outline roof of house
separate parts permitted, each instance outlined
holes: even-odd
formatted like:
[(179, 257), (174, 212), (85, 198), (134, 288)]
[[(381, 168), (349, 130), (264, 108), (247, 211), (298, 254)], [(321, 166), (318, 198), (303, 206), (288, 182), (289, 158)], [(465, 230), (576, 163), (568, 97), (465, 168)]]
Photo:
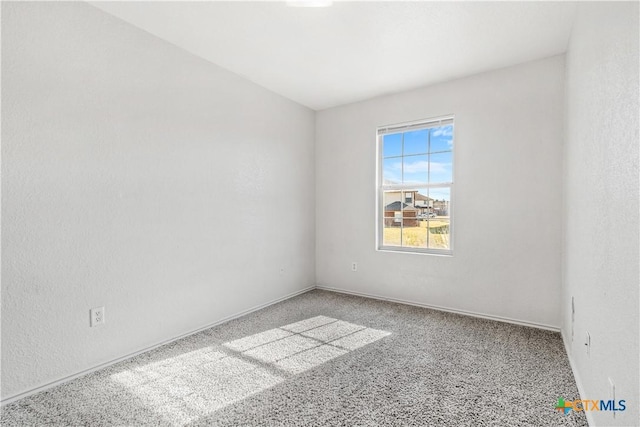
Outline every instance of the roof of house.
[(415, 211), (416, 209), (410, 205), (406, 204), (407, 203), (402, 203), (402, 207), (401, 208), (401, 203), (400, 201), (396, 201), (385, 206), (385, 210), (388, 211), (398, 211), (402, 210), (411, 211)]
[(435, 200), (429, 197), (428, 197), (416, 192), (415, 197), (416, 200), (424, 201)]
[[(392, 190), (390, 191), (385, 191), (388, 193), (399, 193), (403, 191), (407, 192), (411, 192), (415, 193), (415, 200), (426, 201), (433, 200), (435, 199), (431, 198), (419, 193), (419, 190)], [(397, 182), (388, 180), (384, 180), (384, 185), (398, 184)]]

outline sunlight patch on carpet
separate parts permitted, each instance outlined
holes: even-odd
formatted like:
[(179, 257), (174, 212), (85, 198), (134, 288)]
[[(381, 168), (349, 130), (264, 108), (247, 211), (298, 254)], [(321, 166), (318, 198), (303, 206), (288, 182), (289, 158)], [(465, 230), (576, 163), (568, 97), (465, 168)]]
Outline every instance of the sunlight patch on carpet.
[(140, 364), (130, 369), (111, 375), (111, 379), (124, 386), (142, 402), (170, 422), (188, 423), (283, 382), (289, 377), (306, 371), (390, 335), (390, 332), (373, 329), (325, 316), (317, 316), (305, 320), (230, 341), (218, 346), (209, 346), (158, 361)]

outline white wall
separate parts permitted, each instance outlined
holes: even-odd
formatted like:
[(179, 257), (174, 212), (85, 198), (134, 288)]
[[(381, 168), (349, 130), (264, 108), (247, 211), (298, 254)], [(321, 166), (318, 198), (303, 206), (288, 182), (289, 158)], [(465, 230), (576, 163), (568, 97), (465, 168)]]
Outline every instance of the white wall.
[[(560, 324), (562, 146), (563, 128), (564, 56), (550, 58), (421, 89), (321, 111), (316, 118), (316, 276), (318, 285), (499, 317), (504, 317), (558, 328)], [(455, 113), (455, 192), (454, 196), (455, 245), (453, 257), (375, 251), (375, 220), (376, 126)], [(358, 272), (351, 272), (351, 261), (359, 262)]]
[[(2, 398), (6, 398), (154, 344), (294, 292), (314, 284), (314, 113), (83, 3), (2, 3)], [(107, 325), (89, 329), (89, 308), (105, 305)]]
[[(626, 399), (628, 409), (613, 419), (611, 413), (588, 413), (596, 425), (639, 425), (639, 308), (639, 212), (639, 111), (638, 2), (633, 3), (580, 4), (567, 55), (567, 112), (565, 164), (565, 227), (562, 306), (563, 312), (563, 332), (585, 399), (609, 399), (608, 378), (612, 378), (616, 387), (616, 399)], [(575, 298), (574, 340), (571, 339), (571, 296)], [(587, 356), (584, 345), (586, 330), (591, 334), (591, 356)]]

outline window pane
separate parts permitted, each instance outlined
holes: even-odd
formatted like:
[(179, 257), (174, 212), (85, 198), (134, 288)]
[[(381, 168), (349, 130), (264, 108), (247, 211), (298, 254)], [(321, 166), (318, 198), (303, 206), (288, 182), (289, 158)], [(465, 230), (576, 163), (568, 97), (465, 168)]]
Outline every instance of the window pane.
[(429, 188), (429, 198), (432, 199), (433, 206), (433, 210), (437, 217), (448, 217), (449, 213), (450, 195), (451, 191), (449, 187), (443, 188)]
[[(407, 247), (415, 247), (426, 248), (427, 244), (426, 240), (427, 236), (427, 229), (418, 216), (420, 209), (415, 206), (415, 200), (417, 191), (404, 191), (403, 196), (404, 203), (402, 213), (403, 217), (401, 239), (402, 246)], [(410, 204), (407, 200), (411, 200)]]
[(431, 184), (438, 183), (446, 183), (453, 182), (452, 173), (452, 152), (446, 152), (442, 153), (430, 154), (430, 172), (429, 181)]
[(429, 196), (433, 204), (433, 212), (435, 215), (430, 217), (428, 221), (428, 234), (429, 248), (436, 249), (450, 249), (450, 188), (441, 188), (433, 189), (429, 189)]
[(420, 221), (426, 221), (433, 213), (433, 200), (428, 197), (428, 190), (417, 190), (414, 196), (414, 206), (417, 210), (417, 216)]
[(429, 129), (424, 129), (422, 130), (408, 132), (404, 133), (404, 144), (403, 153), (404, 155), (421, 154), (426, 154), (428, 151), (428, 143)]
[(449, 125), (431, 129), (430, 146), (430, 152), (448, 151), (452, 149), (453, 139), (453, 125)]
[(416, 218), (416, 209), (414, 206), (414, 191), (402, 191), (402, 215), (405, 219), (410, 218)]
[(413, 206), (414, 202), (414, 192), (410, 191), (411, 192), (404, 192), (403, 197), (404, 203), (409, 205), (412, 206)]
[(396, 134), (383, 135), (383, 157), (400, 156), (402, 155), (402, 133)]
[(428, 179), (428, 155), (417, 155), (415, 156), (403, 157), (403, 183), (427, 183)]
[(406, 247), (427, 249), (427, 230), (426, 226), (427, 222), (425, 222), (414, 220), (405, 220), (405, 225), (402, 230), (402, 246)]
[(402, 195), (402, 191), (388, 191), (384, 193), (383, 207), (385, 214), (385, 218), (394, 218), (394, 222), (399, 225), (402, 214), (403, 206), (407, 205), (401, 201)]
[(383, 184), (397, 184), (402, 182), (402, 158), (393, 158), (389, 159), (383, 159)]
[(383, 239), (382, 246), (400, 246), (401, 240), (401, 235), (402, 231), (401, 227), (396, 225), (389, 221), (385, 217), (385, 222), (383, 230)]
[(429, 231), (428, 240), (429, 249), (439, 249), (446, 250), (450, 249), (450, 220), (447, 218), (439, 218), (435, 219), (432, 219), (427, 222)]
[(401, 242), (402, 224), (402, 204), (401, 202), (402, 192), (398, 191), (390, 191), (383, 194), (383, 233), (382, 244), (385, 246), (400, 246)]

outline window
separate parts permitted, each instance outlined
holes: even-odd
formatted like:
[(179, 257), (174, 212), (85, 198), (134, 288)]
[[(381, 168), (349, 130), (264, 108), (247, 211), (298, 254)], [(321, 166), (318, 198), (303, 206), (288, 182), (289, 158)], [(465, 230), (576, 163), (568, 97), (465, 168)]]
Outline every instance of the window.
[(405, 203), (412, 203), (412, 201), (413, 193), (411, 192), (407, 193), (405, 193)]
[(452, 250), (452, 210), (451, 197), (453, 190), (453, 137), (454, 123), (453, 116), (444, 117), (382, 127), (378, 129), (378, 148), (377, 247), (381, 250), (450, 254)]

